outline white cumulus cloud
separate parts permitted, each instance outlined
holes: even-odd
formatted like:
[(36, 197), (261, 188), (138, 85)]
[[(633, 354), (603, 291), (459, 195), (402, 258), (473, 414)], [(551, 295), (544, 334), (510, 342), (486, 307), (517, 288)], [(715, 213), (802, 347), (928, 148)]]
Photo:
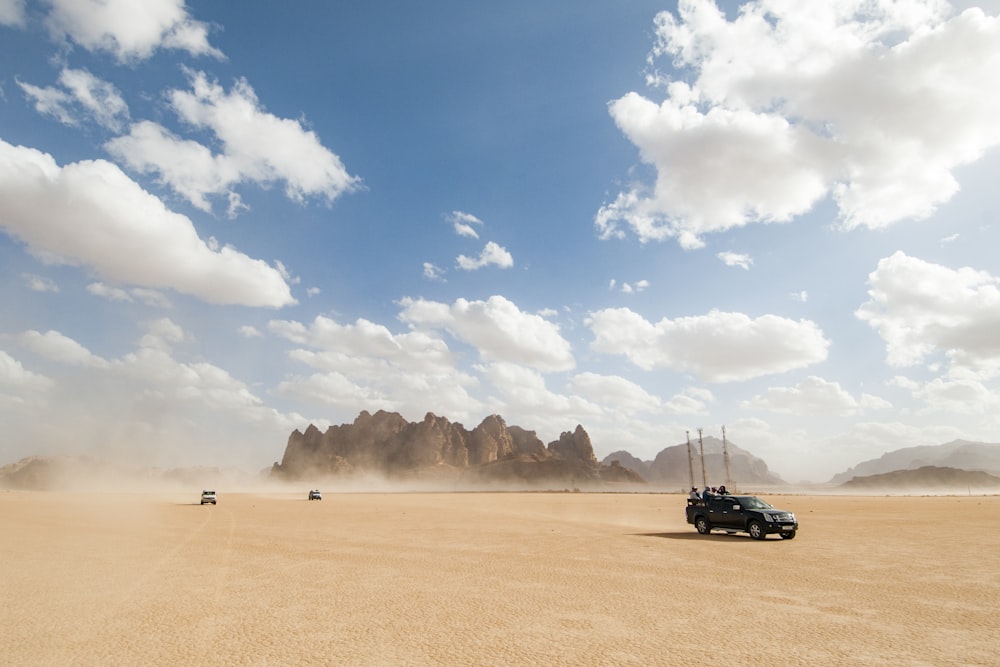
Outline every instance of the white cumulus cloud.
[(274, 320), (269, 323), (269, 332), (300, 345), (288, 354), (291, 359), (312, 369), (312, 374), (290, 376), (279, 384), (278, 393), (356, 413), (361, 410), (386, 409), (417, 417), (429, 410), (428, 396), (433, 396), (433, 407), (463, 420), (475, 415), (483, 405), (468, 392), (477, 382), (476, 378), (456, 368), (455, 361), (445, 342), (431, 333), (416, 330), (394, 335), (388, 328), (361, 318), (351, 324), (342, 324), (330, 318), (319, 316), (308, 325), (294, 321)]
[(47, 389), (53, 385), (53, 381), (45, 376), (25, 369), (21, 363), (4, 351), (0, 349), (0, 387), (15, 390), (32, 390), (39, 391)]
[(513, 257), (505, 248), (491, 241), (485, 245), (478, 258), (471, 258), (464, 255), (459, 255), (456, 261), (459, 268), (466, 270), (475, 270), (492, 265), (502, 268), (509, 268), (513, 266)]
[(222, 53), (208, 43), (208, 28), (204, 23), (193, 20), (188, 14), (184, 0), (145, 0), (138, 2), (131, 0), (48, 0), (49, 12), (46, 21), (50, 30), (55, 36), (68, 39), (89, 51), (108, 51), (123, 62), (147, 59), (157, 50), (162, 48), (182, 50), (196, 56), (205, 55), (222, 59)]
[(461, 298), (450, 304), (406, 297), (401, 302), (403, 309), (399, 318), (418, 330), (446, 330), (456, 338), (476, 348), (484, 361), (504, 361), (546, 371), (568, 370), (575, 367), (570, 344), (560, 335), (558, 325), (547, 320), (540, 315), (522, 312), (514, 303), (498, 294), (485, 301), (471, 301)]
[(832, 382), (816, 376), (809, 376), (797, 385), (792, 387), (773, 387), (745, 402), (744, 407), (763, 409), (779, 413), (821, 415), (853, 415), (867, 409), (889, 408), (890, 404), (882, 399), (865, 393), (861, 398), (855, 398), (837, 382)]
[(213, 248), (200, 239), (190, 219), (167, 209), (162, 202), (126, 176), (117, 166), (102, 160), (76, 162), (60, 167), (51, 156), (34, 149), (10, 145), (0, 139), (0, 225), (9, 234), (24, 241), (33, 251), (53, 261), (86, 266), (111, 281), (151, 288), (168, 288), (215, 303), (278, 307), (294, 303), (289, 286), (278, 271), (231, 248)]
[(593, 403), (611, 408), (627, 414), (633, 414), (641, 412), (656, 413), (662, 409), (661, 400), (635, 383), (619, 376), (602, 375), (591, 372), (584, 372), (573, 376), (568, 383), (570, 389)]
[(712, 311), (705, 315), (661, 320), (654, 324), (626, 307), (592, 312), (586, 320), (595, 337), (591, 345), (595, 351), (623, 355), (637, 366), (646, 370), (665, 368), (694, 375), (707, 382), (732, 382), (802, 368), (825, 360), (829, 343), (818, 326), (809, 320), (796, 321), (773, 315), (752, 318), (742, 313)]
[(994, 416), (1000, 413), (1000, 395), (978, 379), (971, 377), (959, 377), (938, 377), (914, 391), (914, 396), (923, 401), (925, 407), (920, 411), (924, 414), (938, 412), (972, 415), (987, 415)]
[(99, 368), (104, 368), (108, 366), (108, 361), (92, 353), (78, 342), (56, 331), (51, 330), (45, 333), (30, 330), (22, 333), (19, 337), (21, 343), (39, 355), (52, 360), (72, 365)]
[(894, 366), (908, 366), (924, 362), (935, 353), (944, 353), (954, 365), (975, 368), (1000, 368), (1000, 278), (988, 272), (967, 267), (955, 269), (929, 262), (898, 252), (879, 261), (876, 269), (869, 276), (869, 300), (856, 311), (856, 316), (870, 325), (885, 342), (888, 363)]
[(656, 72), (650, 81), (666, 85), (666, 98), (657, 102), (633, 91), (610, 103), (609, 111), (620, 129), (638, 147), (642, 161), (656, 168), (656, 183), (632, 185), (600, 209), (594, 220), (601, 237), (622, 237), (629, 228), (641, 241), (675, 238), (684, 247), (700, 247), (705, 234), (757, 222), (785, 222), (812, 209), (820, 200), (832, 196), (838, 206), (843, 226), (881, 228), (902, 220), (926, 217), (959, 189), (953, 173), (1000, 143), (1000, 89), (994, 84), (1000, 74), (1000, 21), (975, 7), (951, 17), (947, 2), (905, 2), (854, 0), (822, 4), (768, 0), (744, 3), (731, 21), (712, 0), (681, 0), (676, 15), (664, 11), (656, 17), (657, 41), (650, 62), (667, 56), (679, 73), (673, 81)]

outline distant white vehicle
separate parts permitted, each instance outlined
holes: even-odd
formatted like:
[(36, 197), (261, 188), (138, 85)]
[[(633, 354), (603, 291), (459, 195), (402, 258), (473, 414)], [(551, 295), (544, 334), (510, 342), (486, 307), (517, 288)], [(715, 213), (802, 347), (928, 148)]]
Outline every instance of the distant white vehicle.
[(308, 500), (322, 500), (322, 496), (319, 490), (309, 490)]
[(203, 490), (201, 497), (201, 504), (212, 503), (210, 504), (217, 505), (216, 493), (214, 490)]

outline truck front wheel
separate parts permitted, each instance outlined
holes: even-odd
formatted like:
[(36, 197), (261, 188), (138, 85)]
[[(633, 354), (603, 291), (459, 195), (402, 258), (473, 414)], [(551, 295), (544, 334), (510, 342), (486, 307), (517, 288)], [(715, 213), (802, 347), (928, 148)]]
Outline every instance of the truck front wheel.
[(698, 533), (701, 534), (706, 535), (710, 533), (711, 527), (706, 517), (700, 516), (695, 519), (695, 525)]
[(795, 529), (791, 531), (780, 533), (780, 537), (787, 540), (794, 539), (796, 533)]
[(766, 535), (763, 530), (761, 525), (757, 520), (752, 520), (748, 523), (747, 530), (751, 538), (758, 540), (765, 539)]

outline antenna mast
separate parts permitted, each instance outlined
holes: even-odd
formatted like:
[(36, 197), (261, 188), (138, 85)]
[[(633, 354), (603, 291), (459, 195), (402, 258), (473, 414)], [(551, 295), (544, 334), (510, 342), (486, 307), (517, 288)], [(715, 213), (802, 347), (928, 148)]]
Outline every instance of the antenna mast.
[(732, 484), (730, 462), (730, 456), (728, 450), (726, 435), (726, 428), (723, 424), (722, 428), (723, 444), (723, 452), (725, 468), (727, 489), (731, 489)]
[(703, 429), (698, 427), (698, 437), (700, 453), (702, 473), (703, 479), (703, 486), (707, 486), (707, 480), (705, 466), (704, 451), (702, 433)]
[(689, 431), (686, 431), (687, 441), (687, 450), (689, 465), (689, 475), (690, 485), (693, 489), (694, 487), (693, 456)]

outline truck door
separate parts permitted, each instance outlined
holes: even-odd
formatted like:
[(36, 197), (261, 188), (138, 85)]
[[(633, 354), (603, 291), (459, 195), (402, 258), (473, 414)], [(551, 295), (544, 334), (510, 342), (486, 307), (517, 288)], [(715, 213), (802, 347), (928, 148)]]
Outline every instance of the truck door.
[(723, 496), (709, 499), (709, 518), (712, 525), (718, 527), (731, 526), (738, 525), (741, 518), (740, 512), (733, 511), (734, 499), (730, 497)]

